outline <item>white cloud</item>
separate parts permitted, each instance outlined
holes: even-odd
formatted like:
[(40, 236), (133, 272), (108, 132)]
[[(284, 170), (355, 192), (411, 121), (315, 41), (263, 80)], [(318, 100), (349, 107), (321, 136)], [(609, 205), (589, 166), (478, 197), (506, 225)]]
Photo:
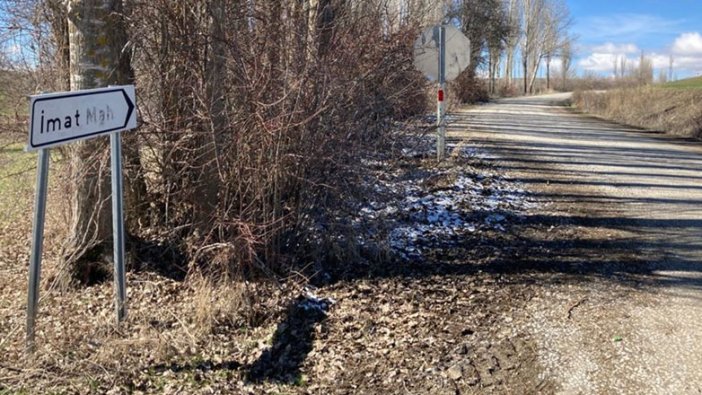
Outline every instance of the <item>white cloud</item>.
[(552, 59), (551, 64), (551, 71), (554, 73), (558, 73), (562, 70), (563, 64), (562, 60), (563, 59), (556, 57)]
[(627, 64), (634, 64), (638, 65), (639, 61), (640, 48), (636, 45), (632, 43), (617, 44), (610, 42), (593, 47), (590, 55), (582, 59), (578, 63), (583, 70), (598, 72), (614, 72), (615, 64), (619, 65), (622, 58), (626, 59)]
[[(660, 52), (645, 52), (645, 56), (652, 61), (655, 70), (667, 70), (670, 65), (670, 57), (673, 56), (673, 65), (675, 72), (681, 75), (697, 75), (702, 73), (702, 36), (698, 31), (680, 34), (669, 47), (669, 50)], [(641, 49), (633, 43), (616, 44), (608, 42), (603, 44), (592, 47), (589, 54), (579, 60), (578, 65), (583, 70), (610, 75), (614, 72), (615, 62), (619, 65), (622, 58), (630, 68), (639, 66)]]
[(663, 69), (667, 70), (670, 65), (670, 55), (664, 54), (653, 53), (645, 55), (651, 60), (654, 69)]
[(614, 68), (615, 62), (618, 56), (613, 54), (607, 53), (591, 53), (588, 57), (581, 59), (578, 63), (581, 68), (588, 71), (603, 72), (608, 71), (612, 71)]
[(640, 49), (634, 44), (616, 44), (609, 42), (602, 45), (597, 46), (592, 49), (593, 53), (610, 54), (620, 55), (625, 54), (639, 53)]
[(693, 56), (674, 56), (674, 69), (677, 71), (681, 71), (683, 72), (688, 71), (695, 75), (699, 75), (702, 74), (702, 56), (695, 57)]
[[(623, 58), (627, 67), (638, 67), (640, 63), (640, 55), (630, 56), (623, 54), (594, 53), (589, 56), (580, 60), (579, 65), (584, 70), (602, 73), (614, 73), (615, 65), (615, 61), (618, 69)], [(654, 69), (658, 70), (663, 69), (667, 70), (669, 66), (670, 56), (665, 54), (653, 53), (647, 53), (643, 54), (652, 62)], [(687, 58), (684, 63), (686, 67), (692, 64)]]
[(684, 73), (697, 75), (702, 74), (702, 35), (698, 32), (686, 32), (677, 37), (672, 46), (671, 50), (674, 60), (674, 69)]
[(685, 33), (679, 36), (675, 41), (672, 48), (672, 52), (677, 55), (690, 56), (698, 56), (702, 57), (702, 35), (697, 32), (693, 32), (689, 33)]

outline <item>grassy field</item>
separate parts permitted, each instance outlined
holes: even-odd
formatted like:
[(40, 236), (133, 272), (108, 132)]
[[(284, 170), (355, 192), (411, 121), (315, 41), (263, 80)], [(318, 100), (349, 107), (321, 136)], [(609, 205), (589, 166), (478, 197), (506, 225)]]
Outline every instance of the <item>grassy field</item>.
[(680, 80), (667, 83), (660, 86), (660, 87), (668, 89), (702, 89), (702, 76), (698, 77)]

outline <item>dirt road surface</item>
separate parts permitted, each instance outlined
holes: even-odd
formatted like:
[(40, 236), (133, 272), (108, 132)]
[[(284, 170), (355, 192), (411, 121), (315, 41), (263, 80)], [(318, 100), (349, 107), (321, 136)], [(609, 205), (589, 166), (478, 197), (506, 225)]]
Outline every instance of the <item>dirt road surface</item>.
[(505, 171), (508, 179), (521, 184), (538, 207), (523, 218), (519, 232), (524, 251), (523, 256), (509, 263), (515, 272), (531, 272), (534, 276), (534, 295), (520, 312), (515, 313), (513, 333), (526, 333), (533, 337), (538, 361), (541, 365), (540, 380), (552, 383), (547, 392), (570, 394), (610, 393), (616, 394), (701, 394), (702, 385), (702, 143), (622, 126), (579, 114), (564, 105), (567, 95), (552, 95), (533, 98), (510, 99), (457, 112), (449, 134), (452, 139), (471, 141), (492, 154), (488, 159)]

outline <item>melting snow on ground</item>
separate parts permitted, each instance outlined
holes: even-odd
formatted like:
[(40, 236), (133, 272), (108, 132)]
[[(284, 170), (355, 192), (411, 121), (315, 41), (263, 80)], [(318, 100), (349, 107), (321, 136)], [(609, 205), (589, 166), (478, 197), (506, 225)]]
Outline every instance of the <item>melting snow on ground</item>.
[[(461, 241), (466, 235), (485, 230), (504, 232), (509, 228), (509, 218), (527, 210), (531, 205), (523, 189), (497, 175), (486, 166), (475, 166), (477, 161), (491, 158), (489, 154), (476, 147), (449, 145), (453, 157), (451, 165), (443, 167), (438, 166), (423, 168), (414, 175), (396, 169), (382, 161), (366, 162), (375, 168), (378, 176), (374, 189), (382, 195), (395, 197), (384, 202), (371, 201), (361, 207), (353, 223), (360, 229), (374, 229), (369, 223), (380, 221), (388, 231), (380, 235), (386, 240), (376, 240), (380, 236), (373, 231), (359, 232), (359, 244), (367, 244), (372, 237), (377, 242), (385, 242), (400, 257), (406, 260), (421, 260), (428, 249), (449, 247)], [(425, 144), (423, 149), (405, 149), (401, 152), (406, 158), (431, 157), (431, 144)]]

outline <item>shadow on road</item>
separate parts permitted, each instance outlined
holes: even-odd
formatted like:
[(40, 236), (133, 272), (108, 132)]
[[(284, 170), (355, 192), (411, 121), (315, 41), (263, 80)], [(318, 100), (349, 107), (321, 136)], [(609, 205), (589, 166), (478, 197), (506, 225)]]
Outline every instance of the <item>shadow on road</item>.
[(456, 115), (451, 135), (457, 143), (470, 135), (470, 141), (492, 153), (485, 161), (507, 171), (509, 179), (525, 186), (530, 199), (546, 209), (523, 217), (515, 229), (525, 254), (513, 260), (512, 269), (577, 273), (581, 282), (592, 276), (613, 281), (645, 281), (647, 285), (702, 289), (702, 182), (702, 147), (698, 141), (672, 137), (579, 115), (563, 107), (562, 99), (521, 98), (501, 101), (502, 106), (488, 106)]

